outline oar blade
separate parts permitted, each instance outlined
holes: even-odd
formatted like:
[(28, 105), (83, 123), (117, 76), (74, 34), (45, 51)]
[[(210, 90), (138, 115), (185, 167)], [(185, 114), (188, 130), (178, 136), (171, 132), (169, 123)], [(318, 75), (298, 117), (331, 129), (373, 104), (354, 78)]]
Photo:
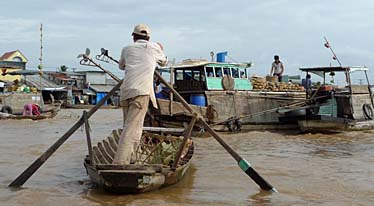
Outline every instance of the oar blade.
[(277, 192), (277, 191), (274, 187), (258, 174), (255, 170), (251, 165), (251, 164), (244, 159), (241, 159), (238, 163), (240, 168), (256, 183), (260, 186), (260, 188), (266, 191), (272, 191)]

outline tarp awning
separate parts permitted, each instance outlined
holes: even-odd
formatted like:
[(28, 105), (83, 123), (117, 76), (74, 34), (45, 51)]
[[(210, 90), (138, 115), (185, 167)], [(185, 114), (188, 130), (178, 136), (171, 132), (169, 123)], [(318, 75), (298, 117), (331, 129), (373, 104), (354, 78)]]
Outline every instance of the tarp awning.
[(24, 80), (28, 86), (33, 86), (37, 88), (39, 90), (43, 90), (46, 88), (60, 88), (64, 87), (64, 88), (66, 87), (62, 85), (58, 85), (54, 82), (45, 78), (44, 76), (36, 75), (28, 75), (26, 76), (25, 76)]
[(66, 91), (66, 87), (53, 87), (49, 88), (45, 88), (42, 90), (51, 91)]
[(300, 68), (298, 69), (304, 72), (309, 72), (316, 73), (320, 72), (324, 73), (331, 72), (342, 72), (349, 71), (347, 72), (362, 71), (368, 71), (368, 68), (366, 67), (357, 67), (359, 66), (353, 67), (343, 67), (337, 66), (339, 67), (320, 67), (304, 68)]
[(102, 85), (92, 84), (89, 86), (91, 90), (97, 93), (100, 92), (108, 93), (112, 90), (115, 85)]

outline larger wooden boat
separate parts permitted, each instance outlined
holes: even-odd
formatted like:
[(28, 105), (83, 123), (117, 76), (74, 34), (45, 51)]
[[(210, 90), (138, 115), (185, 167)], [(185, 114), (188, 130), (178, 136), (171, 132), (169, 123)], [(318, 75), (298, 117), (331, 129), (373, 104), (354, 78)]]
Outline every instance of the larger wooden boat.
[[(193, 106), (198, 113), (204, 117), (206, 121), (213, 125), (216, 130), (222, 131), (244, 129), (287, 129), (292, 128), (279, 122), (280, 115), (274, 111), (279, 107), (296, 102), (305, 100), (305, 92), (289, 91), (274, 92), (263, 90), (254, 90), (248, 74), (252, 63), (241, 63), (211, 62), (200, 60), (188, 60), (181, 63), (159, 69), (165, 77), (170, 75), (170, 81), (176, 91), (178, 91), (189, 104)], [(162, 90), (157, 93), (159, 108), (153, 112), (154, 118), (160, 122), (160, 126), (183, 126), (184, 122), (188, 122), (191, 116), (186, 109), (183, 108), (180, 103), (174, 101), (173, 95), (169, 95), (168, 89), (164, 87)], [(229, 121), (239, 117), (240, 121)], [(297, 124), (292, 124), (293, 128), (297, 128)], [(195, 130), (200, 126), (197, 124)], [(252, 115), (260, 113), (262, 115)]]
[(188, 139), (182, 151), (178, 164), (174, 166), (175, 157), (181, 146), (183, 137), (168, 135), (163, 131), (163, 135), (152, 132), (143, 132), (140, 145), (136, 150), (136, 156), (133, 160), (134, 164), (120, 165), (111, 164), (118, 146), (119, 136), (122, 130), (113, 130), (113, 133), (93, 147), (92, 158), (88, 154), (84, 161), (85, 168), (93, 183), (107, 191), (114, 193), (140, 193), (158, 189), (176, 183), (181, 180), (190, 166), (192, 157), (194, 152), (194, 146), (192, 139)]

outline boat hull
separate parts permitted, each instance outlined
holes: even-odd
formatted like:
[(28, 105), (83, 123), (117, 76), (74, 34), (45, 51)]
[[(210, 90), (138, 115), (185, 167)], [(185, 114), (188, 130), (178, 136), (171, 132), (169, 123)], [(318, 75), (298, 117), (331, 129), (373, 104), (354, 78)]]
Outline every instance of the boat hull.
[(58, 113), (60, 111), (61, 105), (60, 103), (56, 103), (56, 104), (45, 106), (46, 107), (44, 111), (39, 115), (38, 116), (34, 115), (29, 115), (31, 116), (25, 115), (24, 115), (21, 113), (12, 114), (2, 113), (0, 111), (0, 119), (4, 119), (23, 120), (27, 119), (32, 120), (41, 120), (45, 119), (54, 118)]
[(369, 130), (374, 129), (374, 120), (353, 121), (341, 122), (343, 121), (322, 120), (299, 120), (298, 123), (299, 129), (303, 132), (335, 132), (354, 131), (358, 131)]
[[(180, 181), (188, 170), (191, 164), (191, 160), (194, 152), (194, 146), (192, 140), (187, 145), (184, 149), (184, 154), (176, 168), (172, 170), (170, 162), (167, 164), (161, 164), (166, 161), (164, 160), (156, 164), (146, 162), (142, 164), (139, 163), (123, 165), (111, 164), (111, 160), (113, 159), (115, 153), (114, 151), (118, 143), (118, 131), (114, 130), (113, 132), (113, 136), (108, 137), (108, 142), (105, 140), (99, 143), (97, 147), (93, 149), (93, 165), (88, 155), (84, 161), (84, 165), (91, 180), (96, 186), (114, 194), (128, 194), (141, 193), (156, 190), (163, 187), (174, 184)], [(157, 153), (155, 149), (151, 153)], [(159, 137), (151, 137), (157, 139)], [(170, 141), (170, 139), (165, 141)]]
[(180, 167), (173, 171), (168, 168), (163, 168), (160, 172), (153, 169), (147, 168), (147, 165), (140, 170), (139, 169), (129, 170), (130, 169), (122, 170), (99, 170), (95, 167), (85, 162), (85, 167), (88, 174), (92, 182), (96, 184), (99, 187), (109, 192), (117, 194), (129, 194), (142, 193), (159, 189), (176, 183), (180, 181), (189, 168), (191, 163), (190, 162)]

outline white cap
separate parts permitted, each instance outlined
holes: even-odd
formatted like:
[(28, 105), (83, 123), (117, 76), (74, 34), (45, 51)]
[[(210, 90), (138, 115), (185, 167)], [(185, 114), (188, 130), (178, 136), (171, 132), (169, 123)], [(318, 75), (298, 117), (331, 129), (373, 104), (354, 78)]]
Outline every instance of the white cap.
[(135, 26), (134, 29), (133, 33), (131, 34), (135, 34), (143, 36), (150, 36), (150, 30), (148, 26), (144, 24), (139, 24)]

